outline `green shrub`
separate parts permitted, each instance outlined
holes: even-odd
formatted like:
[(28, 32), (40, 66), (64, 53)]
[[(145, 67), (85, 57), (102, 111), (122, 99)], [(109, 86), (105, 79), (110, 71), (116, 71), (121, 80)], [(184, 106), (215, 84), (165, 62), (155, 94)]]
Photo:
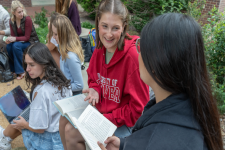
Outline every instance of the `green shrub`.
[(47, 12), (47, 10), (43, 7), (42, 6), (41, 11), (40, 13), (35, 12), (35, 19), (34, 23), (39, 25), (39, 27), (44, 28), (48, 25), (48, 20), (46, 16)]
[[(121, 0), (127, 7), (131, 15), (131, 20), (130, 25), (134, 26), (135, 27), (137, 31), (141, 31), (141, 30), (144, 26), (154, 15), (159, 15), (168, 12), (179, 12), (187, 10), (188, 4), (188, 0), (141, 0)], [(100, 0), (77, 0), (78, 3), (83, 7), (85, 11), (91, 14), (93, 19), (94, 19), (95, 14), (95, 10), (96, 8), (99, 4)]]
[(213, 93), (214, 96), (217, 101), (217, 105), (220, 113), (223, 114), (225, 113), (225, 82), (222, 84), (218, 84), (220, 83), (216, 82), (217, 76), (215, 75), (213, 75), (213, 77), (211, 81)]
[(204, 25), (203, 28), (203, 33), (205, 45), (205, 52), (206, 56), (207, 64), (210, 70), (211, 71), (217, 76), (216, 80), (219, 84), (223, 84), (224, 83), (225, 71), (225, 27), (225, 18), (224, 13), (219, 13), (217, 8), (214, 7), (209, 13), (210, 16), (212, 16), (206, 20), (210, 22), (209, 23)]
[(8, 11), (8, 8), (5, 6), (3, 6), (6, 11)]
[(153, 0), (149, 1), (143, 0), (122, 0), (127, 7), (131, 15), (130, 25), (134, 26), (136, 29), (136, 30), (140, 32), (144, 26), (150, 19), (156, 15), (160, 15), (164, 13), (171, 12), (179, 12), (186, 11), (188, 6), (188, 0)]
[(38, 36), (41, 43), (46, 44), (46, 41), (47, 35), (49, 31), (47, 25), (45, 28), (41, 28), (41, 27), (36, 28), (36, 32)]
[(207, 20), (209, 22), (202, 27), (202, 31), (204, 39), (205, 53), (206, 58), (207, 66), (212, 75), (212, 79), (211, 82), (212, 86), (213, 94), (217, 101), (218, 108), (221, 114), (225, 113), (225, 79), (224, 81), (225, 75), (225, 24), (225, 18), (224, 13), (219, 13), (218, 9), (214, 7), (209, 13), (208, 11), (209, 17)]
[(46, 44), (46, 37), (49, 31), (48, 30), (48, 20), (46, 16), (47, 11), (43, 6), (40, 13), (35, 12), (35, 19), (34, 23), (38, 24), (39, 26), (40, 27), (36, 28), (36, 32), (38, 36), (41, 43)]
[(202, 14), (202, 12), (205, 6), (206, 2), (206, 0), (202, 0), (200, 1), (188, 2), (188, 6), (186, 14), (193, 17), (197, 21), (201, 24), (202, 24), (201, 21), (201, 19), (205, 17), (206, 16)]
[(82, 7), (85, 11), (89, 13), (89, 17), (93, 19), (95, 19), (95, 11), (96, 9), (99, 4), (100, 0), (77, 0), (77, 1)]
[(95, 25), (92, 25), (90, 22), (86, 21), (81, 23), (81, 27), (84, 28), (90, 29), (95, 28)]

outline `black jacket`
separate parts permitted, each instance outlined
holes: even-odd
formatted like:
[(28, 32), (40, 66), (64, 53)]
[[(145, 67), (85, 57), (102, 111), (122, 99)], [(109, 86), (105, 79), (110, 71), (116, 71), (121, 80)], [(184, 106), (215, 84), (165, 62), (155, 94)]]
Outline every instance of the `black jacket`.
[(136, 123), (133, 129), (133, 133), (128, 137), (124, 139), (121, 139), (120, 150), (206, 150), (208, 149), (204, 141), (204, 137), (201, 131), (201, 127), (195, 118), (192, 109), (189, 99), (183, 94), (178, 94), (176, 95), (171, 95), (164, 100), (156, 104), (155, 99), (148, 102), (144, 110), (143, 114)]

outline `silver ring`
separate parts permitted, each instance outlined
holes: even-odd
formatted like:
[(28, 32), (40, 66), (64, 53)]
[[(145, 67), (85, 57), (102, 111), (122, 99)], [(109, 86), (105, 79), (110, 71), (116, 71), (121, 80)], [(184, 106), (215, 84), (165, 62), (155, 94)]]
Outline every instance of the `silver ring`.
[(93, 100), (95, 100), (94, 98)]

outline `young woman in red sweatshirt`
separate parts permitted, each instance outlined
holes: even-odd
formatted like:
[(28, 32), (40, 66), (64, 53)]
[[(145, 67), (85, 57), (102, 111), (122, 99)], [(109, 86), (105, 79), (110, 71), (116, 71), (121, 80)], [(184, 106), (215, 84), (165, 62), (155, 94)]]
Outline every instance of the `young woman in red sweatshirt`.
[[(103, 114), (104, 116), (118, 127), (118, 128), (114, 134), (120, 137), (124, 137), (130, 135), (131, 129), (141, 115), (143, 110), (149, 99), (149, 88), (140, 78), (139, 72), (138, 55), (135, 45), (136, 40), (140, 37), (136, 36), (131, 36), (127, 34), (128, 24), (128, 13), (127, 9), (120, 0), (103, 0), (99, 5), (96, 17), (96, 37), (98, 45), (93, 54), (87, 71), (88, 75), (88, 81), (89, 89), (83, 91), (83, 93), (89, 93), (85, 100), (87, 100), (94, 105), (95, 105), (99, 112)], [(71, 150), (69, 149), (83, 150), (85, 149), (84, 140), (78, 130), (73, 127), (70, 123), (64, 125), (60, 121), (60, 132), (62, 141), (64, 145), (64, 149)]]

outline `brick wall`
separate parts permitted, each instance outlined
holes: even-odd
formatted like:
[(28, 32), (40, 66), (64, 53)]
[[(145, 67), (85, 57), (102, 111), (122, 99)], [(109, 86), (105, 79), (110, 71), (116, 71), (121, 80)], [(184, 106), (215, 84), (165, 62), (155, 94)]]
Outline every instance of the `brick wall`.
[(216, 8), (219, 8), (220, 4), (220, 1), (225, 1), (223, 0), (206, 0), (205, 8), (204, 8), (202, 12), (202, 16), (205, 16), (201, 19), (200, 20), (203, 24), (207, 23), (207, 18), (209, 18), (208, 14), (207, 16), (208, 11), (212, 10), (212, 9), (214, 6), (214, 4)]
[(222, 12), (224, 11), (225, 5), (225, 0), (220, 0), (219, 11)]
[[(11, 4), (12, 0), (0, 0), (0, 4), (6, 7), (10, 8), (11, 6)], [(31, 0), (18, 0), (26, 7), (31, 7), (32, 5)]]

